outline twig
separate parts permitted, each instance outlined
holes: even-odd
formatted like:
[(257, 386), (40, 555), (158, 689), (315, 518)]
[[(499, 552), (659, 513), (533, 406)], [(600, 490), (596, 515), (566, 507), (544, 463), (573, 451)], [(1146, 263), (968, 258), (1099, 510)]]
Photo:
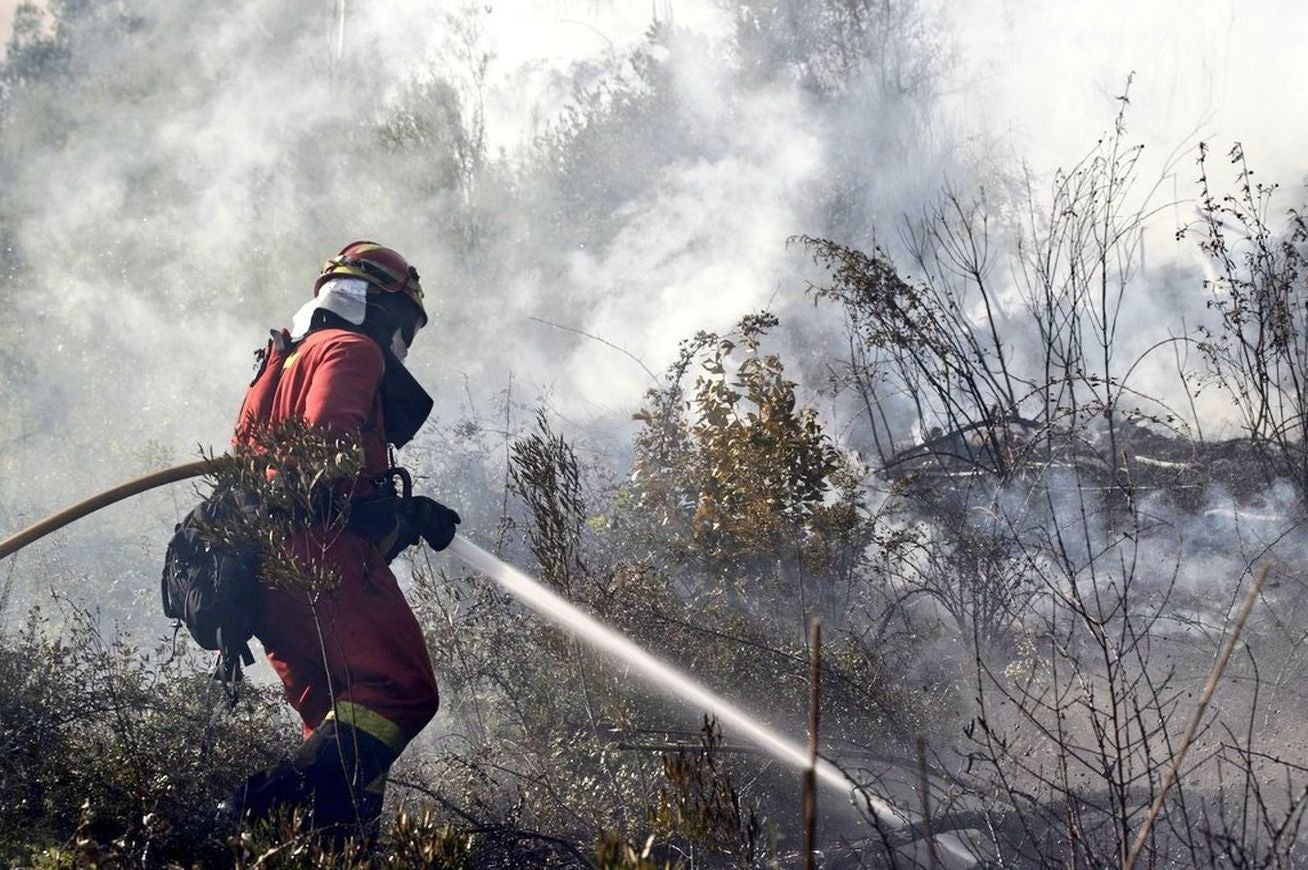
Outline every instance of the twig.
[(820, 619), (813, 618), (810, 629), (810, 693), (809, 716), (809, 763), (804, 772), (803, 783), (804, 864), (805, 870), (813, 870), (816, 866), (816, 768), (818, 756), (819, 706), (820, 694), (820, 658), (821, 628)]
[[(880, 844), (887, 849), (897, 849), (917, 841), (955, 831), (988, 831), (993, 833), (996, 821), (985, 812), (973, 810), (969, 810), (939, 816), (932, 820), (929, 833), (926, 825), (920, 822), (911, 823), (900, 828), (881, 832), (879, 838)], [(867, 841), (873, 840), (868, 836)]]
[(409, 780), (391, 780), (392, 784), (418, 792), (436, 801), (472, 825), (471, 828), (461, 829), (461, 833), (468, 836), (480, 834), (501, 838), (538, 840), (554, 844), (568, 852), (584, 867), (593, 867), (593, 864), (580, 850), (576, 843), (563, 838), (534, 831), (514, 828), (506, 825), (485, 822), (477, 818), (470, 813), (424, 784)]
[[(621, 742), (606, 745), (606, 750), (631, 751), (658, 753), (702, 752), (702, 745), (698, 744), (684, 743), (640, 744)], [(751, 754), (762, 755), (767, 754), (764, 749), (747, 746), (717, 746), (714, 751), (723, 754)]]
[(937, 862), (928, 790), (928, 782), (926, 762), (926, 742), (924, 737), (919, 735), (916, 740), (916, 746), (918, 762), (919, 787), (923, 824), (927, 849), (927, 864), (928, 870), (935, 870)]
[(601, 337), (576, 328), (554, 322), (534, 316), (528, 315), (528, 319), (545, 325), (589, 338), (620, 352), (636, 363), (650, 378), (656, 385), (660, 382), (657, 376), (642, 360), (626, 349)]
[(545, 833), (485, 822), (426, 785), (410, 780), (391, 780), (391, 784), (403, 789), (410, 789), (432, 799), (461, 818), (473, 827), (459, 829), (464, 836), (471, 836), (477, 833), (502, 839), (521, 840), (538, 840), (556, 845), (570, 854), (582, 867), (595, 867), (594, 863), (581, 852), (576, 843)]
[(390, 783), (397, 787), (416, 791), (437, 802), (472, 825), (478, 827), (483, 827), (485, 822), (471, 814), (433, 789), (422, 783), (410, 780), (395, 778), (391, 778)]
[(562, 838), (530, 830), (520, 829), (502, 825), (490, 825), (480, 828), (473, 828), (462, 832), (468, 835), (475, 835), (480, 834), (510, 840), (537, 840), (555, 845), (565, 850), (582, 866), (588, 868), (596, 867), (580, 850), (576, 844)]
[(1175, 754), (1171, 765), (1123, 864), (1123, 870), (1131, 870), (1143, 849), (1168, 793), (1177, 780), (1180, 768), (1201, 724), (1206, 708), (1239, 639), (1269, 571), (1269, 566), (1265, 565), (1248, 592), (1239, 612), (1230, 637), (1218, 657), (1200, 695), (1198, 704)]
[(501, 516), (499, 521), (495, 555), (501, 557), (506, 535), (510, 525), (510, 519), (508, 514), (512, 460), (511, 442), (512, 406), (512, 391), (513, 375), (511, 367), (508, 374), (508, 380), (505, 397), (505, 425), (504, 432), (505, 464)]

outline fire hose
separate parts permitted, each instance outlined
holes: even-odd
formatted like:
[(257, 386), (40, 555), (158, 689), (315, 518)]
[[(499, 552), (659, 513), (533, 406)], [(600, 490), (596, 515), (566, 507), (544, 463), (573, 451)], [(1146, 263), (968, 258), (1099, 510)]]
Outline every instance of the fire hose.
[(0, 542), (0, 560), (79, 519), (115, 503), (157, 487), (203, 475), (211, 466), (211, 460), (196, 461), (146, 475), (113, 488), (77, 503), (26, 528)]

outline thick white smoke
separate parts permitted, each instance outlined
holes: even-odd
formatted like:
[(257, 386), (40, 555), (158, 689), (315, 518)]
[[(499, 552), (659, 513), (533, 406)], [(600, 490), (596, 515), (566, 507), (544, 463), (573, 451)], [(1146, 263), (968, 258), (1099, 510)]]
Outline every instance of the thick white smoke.
[[(303, 301), (320, 262), (354, 237), (372, 237), (401, 249), (422, 270), (436, 313), (409, 362), (439, 400), (436, 418), (414, 449), (437, 453), (450, 424), (463, 417), (497, 418), (510, 375), (519, 407), (544, 399), (581, 434), (620, 435), (650, 377), (611, 347), (532, 318), (587, 331), (624, 348), (657, 372), (675, 356), (677, 341), (699, 329), (720, 329), (761, 306), (795, 310), (794, 353), (829, 336), (831, 313), (806, 307), (803, 255), (784, 246), (793, 233), (827, 234), (856, 246), (895, 245), (897, 224), (946, 185), (1003, 191), (1027, 159), (1038, 179), (1086, 151), (1110, 124), (1128, 73), (1137, 72), (1127, 126), (1161, 154), (1206, 135), (1243, 139), (1266, 174), (1297, 180), (1295, 115), (1275, 108), (1304, 78), (1288, 50), (1306, 16), (1268, 7), (1192, 3), (1183, 19), (1137, 4), (1074, 10), (1019, 3), (889, 4), (873, 62), (842, 65), (841, 54), (813, 52), (818, 13), (784, 18), (805, 4), (422, 3), (348, 4), (342, 41), (335, 2), (205, 4), (136, 0), (108, 7), (64, 2), (57, 37), (67, 73), (11, 81), (1, 142), (7, 318), (0, 463), (0, 526), (14, 529), (67, 501), (209, 444), (222, 450), (247, 374), (251, 351)], [(72, 569), (98, 584), (107, 569), (127, 587), (149, 589), (156, 543), (183, 502), (161, 496), (65, 539), (114, 533), (115, 547), (87, 546)], [(1153, 243), (1131, 317), (1144, 347), (1202, 293), (1174, 299), (1170, 281), (1148, 277), (1179, 254), (1175, 244)], [(739, 40), (741, 23), (794, 25), (788, 40)], [(1162, 199), (1191, 196), (1192, 162), (1184, 158)], [(1154, 233), (1169, 240), (1185, 204), (1159, 213)], [(1144, 390), (1170, 376), (1165, 367), (1142, 372)], [(102, 552), (133, 553), (104, 566)]]

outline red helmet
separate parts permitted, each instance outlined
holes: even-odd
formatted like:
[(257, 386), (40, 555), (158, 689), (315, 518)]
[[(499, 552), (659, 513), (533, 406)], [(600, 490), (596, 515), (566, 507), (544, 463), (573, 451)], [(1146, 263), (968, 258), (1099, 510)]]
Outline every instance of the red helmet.
[(325, 282), (336, 277), (352, 277), (364, 280), (382, 293), (403, 293), (416, 304), (421, 314), (423, 325), (427, 320), (418, 271), (404, 257), (394, 250), (370, 241), (354, 241), (342, 248), (338, 255), (325, 263), (315, 285), (315, 296)]

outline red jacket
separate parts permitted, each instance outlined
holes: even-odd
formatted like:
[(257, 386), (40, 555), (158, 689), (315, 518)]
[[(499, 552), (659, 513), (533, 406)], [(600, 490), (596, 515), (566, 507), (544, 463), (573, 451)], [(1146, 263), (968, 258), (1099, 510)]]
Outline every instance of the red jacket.
[[(338, 587), (313, 599), (306, 591), (262, 588), (258, 637), (284, 685), (287, 696), (311, 732), (330, 714), (370, 732), (399, 751), (433, 716), (438, 704), (437, 686), (421, 630), (382, 555), (370, 540), (351, 532), (312, 527), (286, 541), (287, 552), (313, 567), (326, 567), (341, 579)], [(379, 392), (385, 364), (382, 352), (372, 338), (345, 329), (322, 329), (311, 333), (288, 354), (273, 352), (266, 367), (247, 392), (238, 420), (234, 442), (248, 445), (253, 428), (297, 418), (355, 440), (364, 452), (363, 481), (354, 488), (355, 497), (370, 495), (366, 479), (379, 477), (389, 466)]]
[(336, 329), (324, 329), (309, 333), (288, 355), (273, 353), (265, 370), (250, 388), (240, 410), (234, 443), (247, 444), (254, 428), (296, 418), (354, 440), (362, 446), (364, 453), (364, 476), (372, 478), (381, 474), (389, 467), (379, 391), (385, 365), (382, 351), (372, 339), (359, 333)]

